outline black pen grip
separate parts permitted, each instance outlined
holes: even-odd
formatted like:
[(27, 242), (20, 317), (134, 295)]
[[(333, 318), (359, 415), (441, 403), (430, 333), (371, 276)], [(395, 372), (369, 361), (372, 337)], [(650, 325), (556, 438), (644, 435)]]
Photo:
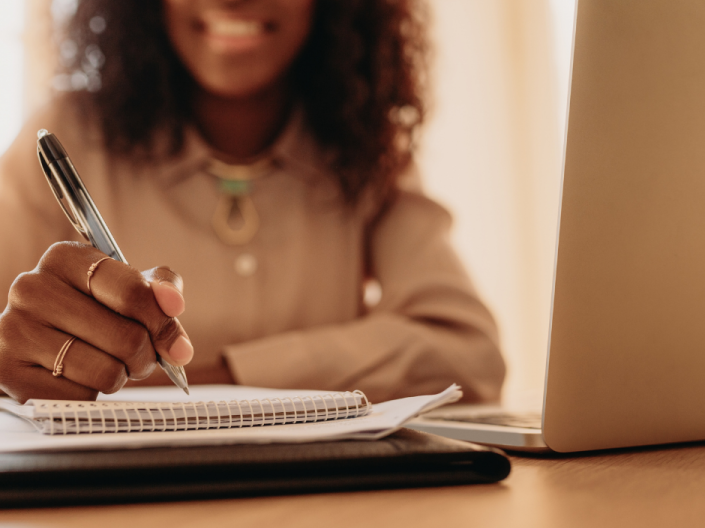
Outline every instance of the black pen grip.
[(50, 164), (51, 163), (69, 157), (59, 140), (52, 134), (46, 134), (38, 139), (39, 146), (45, 158), (46, 163)]

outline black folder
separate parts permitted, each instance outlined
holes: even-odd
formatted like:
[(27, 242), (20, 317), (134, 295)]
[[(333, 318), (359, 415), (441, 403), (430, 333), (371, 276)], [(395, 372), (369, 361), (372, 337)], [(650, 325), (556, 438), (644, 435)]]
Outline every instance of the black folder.
[(406, 429), (376, 441), (357, 440), (298, 444), (275, 444), (133, 449), (104, 451), (0, 454), (0, 508), (163, 501), (266, 495), (492, 483), (505, 479), (510, 471), (510, 463), (502, 451)]

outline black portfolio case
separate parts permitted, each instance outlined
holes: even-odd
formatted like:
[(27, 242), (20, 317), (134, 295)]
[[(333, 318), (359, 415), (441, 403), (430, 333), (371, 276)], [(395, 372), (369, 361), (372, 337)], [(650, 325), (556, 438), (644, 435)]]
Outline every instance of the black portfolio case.
[(453, 485), (496, 482), (505, 478), (510, 472), (510, 462), (500, 451), (424, 433), (404, 429), (386, 438), (376, 441), (344, 441), (311, 443), (134, 449), (105, 451), (0, 454), (0, 507), (4, 508), (222, 498), (227, 497)]

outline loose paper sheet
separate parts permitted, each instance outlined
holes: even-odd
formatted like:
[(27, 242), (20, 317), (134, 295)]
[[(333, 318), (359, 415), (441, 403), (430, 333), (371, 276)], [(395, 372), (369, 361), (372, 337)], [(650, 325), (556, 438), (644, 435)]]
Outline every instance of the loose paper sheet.
[[(422, 413), (459, 399), (462, 393), (457, 385), (453, 385), (438, 395), (410, 397), (373, 405), (372, 411), (364, 417), (323, 422), (228, 429), (216, 429), (189, 431), (89, 434), (50, 436), (41, 434), (27, 421), (7, 412), (0, 412), (0, 453), (42, 451), (121, 449), (167, 446), (212, 445), (222, 445), (244, 443), (288, 443), (348, 439), (362, 439), (371, 440), (383, 437), (395, 431), (412, 418)], [(321, 394), (321, 391), (290, 391), (232, 386), (193, 386), (190, 397), (174, 387), (127, 388), (114, 395), (101, 395), (100, 399), (114, 401), (150, 401), (179, 402), (263, 398), (279, 398)]]

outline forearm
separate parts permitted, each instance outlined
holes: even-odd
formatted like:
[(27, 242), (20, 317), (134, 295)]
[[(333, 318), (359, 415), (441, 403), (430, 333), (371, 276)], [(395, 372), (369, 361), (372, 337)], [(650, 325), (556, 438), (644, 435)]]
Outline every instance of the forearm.
[(450, 326), (410, 319), (396, 314), (379, 313), (349, 323), (292, 332), (226, 347), (225, 356), (237, 382), (246, 385), (286, 388), (300, 388), (330, 390), (362, 390), (374, 401), (441, 391), (453, 382), (463, 386), (465, 401), (490, 401), (498, 399), (504, 372), (504, 366), (494, 339), (477, 328)]

